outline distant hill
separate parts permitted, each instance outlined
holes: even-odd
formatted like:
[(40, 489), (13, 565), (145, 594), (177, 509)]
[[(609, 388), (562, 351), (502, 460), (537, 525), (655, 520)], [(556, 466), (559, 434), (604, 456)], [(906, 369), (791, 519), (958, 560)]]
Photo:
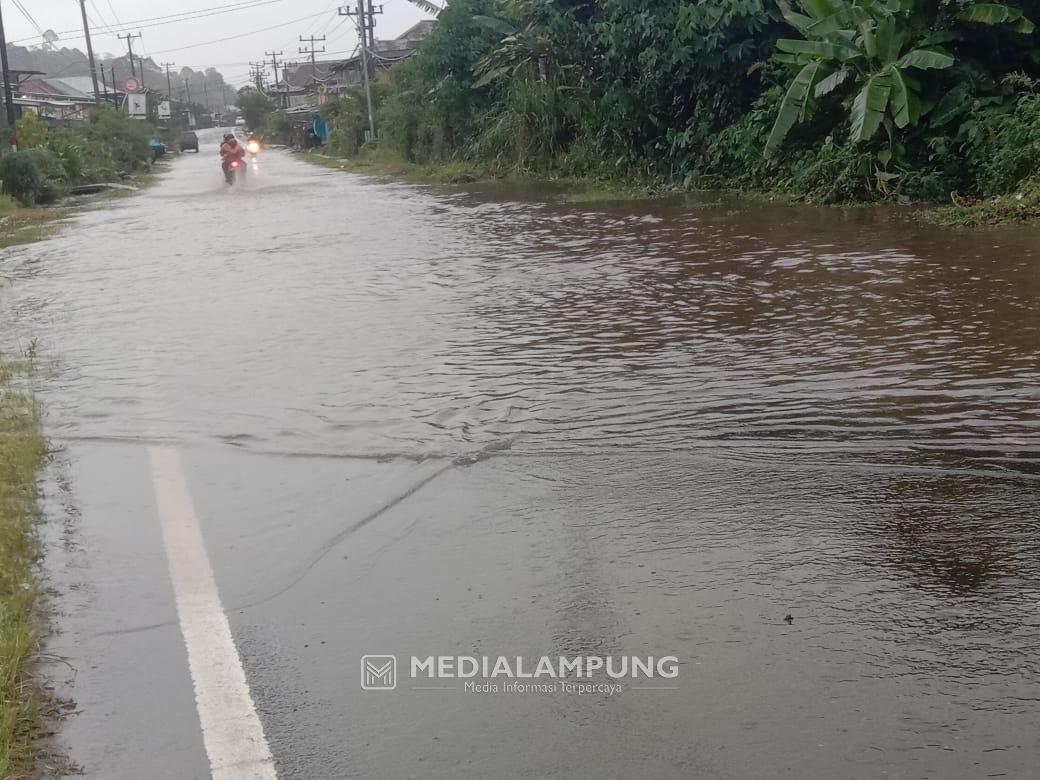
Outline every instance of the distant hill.
[[(9, 67), (13, 70), (36, 70), (54, 78), (81, 76), (90, 77), (89, 63), (86, 54), (75, 48), (48, 49), (35, 47), (31, 48), (8, 44)], [(210, 108), (218, 108), (234, 101), (234, 90), (224, 82), (222, 74), (211, 68), (201, 71), (194, 71), (190, 67), (171, 72), (171, 84), (175, 99), (185, 99), (190, 90), (191, 101), (197, 104), (204, 104), (208, 96)], [(167, 87), (166, 74), (154, 61), (146, 57), (144, 61), (144, 83), (148, 87), (165, 92)], [(131, 72), (126, 54), (116, 58), (99, 55), (97, 62), (105, 66), (105, 79), (110, 81), (111, 67), (115, 68), (117, 82), (121, 83)], [(135, 62), (135, 70), (139, 70), (139, 62)], [(184, 83), (186, 78), (189, 85), (186, 90)]]
[(14, 45), (7, 46), (10, 67), (15, 70), (40, 70), (54, 77), (69, 76), (90, 76), (87, 56), (77, 49), (71, 48), (51, 49), (31, 48)]

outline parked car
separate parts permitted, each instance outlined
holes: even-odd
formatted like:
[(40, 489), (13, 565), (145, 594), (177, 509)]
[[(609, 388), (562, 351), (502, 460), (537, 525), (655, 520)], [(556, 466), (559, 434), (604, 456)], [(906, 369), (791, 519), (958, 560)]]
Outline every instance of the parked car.
[(199, 152), (199, 141), (196, 133), (192, 131), (187, 131), (182, 134), (179, 144), (181, 152), (187, 152), (189, 149), (197, 153)]

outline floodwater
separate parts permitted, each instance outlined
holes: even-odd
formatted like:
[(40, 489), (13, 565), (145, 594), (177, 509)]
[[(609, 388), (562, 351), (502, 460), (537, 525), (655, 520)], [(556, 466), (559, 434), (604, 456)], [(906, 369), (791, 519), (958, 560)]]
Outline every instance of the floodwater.
[[(88, 777), (209, 777), (145, 452), (151, 442), (178, 447), (222, 601), (281, 778), (619, 777), (746, 778), (1027, 778), (1040, 758), (1040, 231), (1020, 229), (970, 231), (929, 229), (894, 211), (817, 209), (719, 201), (596, 202), (550, 188), (420, 186), (317, 169), (271, 150), (243, 188), (224, 188), (212, 143), (149, 190), (80, 215), (55, 239), (0, 254), (4, 345), (34, 344), (46, 367), (38, 382), (56, 458), (47, 482), (48, 574), (57, 616), (49, 651), (68, 660), (53, 671), (61, 691), (78, 702), (56, 742)], [(510, 656), (676, 656), (679, 676), (612, 694), (470, 693), (457, 681), (404, 680), (394, 692), (360, 691), (359, 658), (364, 654)]]

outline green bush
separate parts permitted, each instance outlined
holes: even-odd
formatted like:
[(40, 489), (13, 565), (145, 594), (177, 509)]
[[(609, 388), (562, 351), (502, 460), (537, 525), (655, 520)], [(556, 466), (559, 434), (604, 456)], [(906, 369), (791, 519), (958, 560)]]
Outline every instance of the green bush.
[(0, 178), (3, 182), (4, 191), (27, 206), (51, 202), (57, 199), (67, 192), (68, 177), (60, 159), (47, 149), (32, 149), (5, 155), (0, 161)]
[(57, 131), (51, 133), (46, 142), (46, 148), (58, 158), (64, 168), (65, 178), (69, 183), (76, 183), (83, 181), (85, 172), (88, 168), (88, 155), (86, 147), (73, 131)]
[(977, 183), (978, 194), (986, 196), (1005, 194), (1012, 191), (1024, 180), (1040, 171), (1040, 96), (1035, 92), (1036, 86), (1031, 84), (1031, 90), (1007, 105), (976, 107), (959, 129), (959, 137), (963, 143), (963, 156)]
[(0, 180), (3, 184), (4, 192), (13, 197), (26, 206), (31, 206), (39, 202), (45, 186), (44, 177), (36, 161), (29, 152), (14, 152), (0, 158)]
[(41, 148), (28, 150), (25, 154), (30, 155), (38, 167), (43, 177), (43, 186), (38, 201), (42, 203), (53, 202), (68, 192), (69, 180), (63, 163), (54, 153), (47, 149)]
[(48, 126), (35, 112), (27, 111), (22, 117), (18, 119), (15, 126), (17, 138), (21, 149), (31, 149), (43, 146), (46, 142), (48, 135)]
[(147, 166), (152, 155), (148, 143), (153, 129), (147, 124), (107, 107), (98, 107), (93, 110), (87, 122), (77, 125), (74, 131), (89, 149), (91, 158), (104, 160), (112, 170), (127, 173)]

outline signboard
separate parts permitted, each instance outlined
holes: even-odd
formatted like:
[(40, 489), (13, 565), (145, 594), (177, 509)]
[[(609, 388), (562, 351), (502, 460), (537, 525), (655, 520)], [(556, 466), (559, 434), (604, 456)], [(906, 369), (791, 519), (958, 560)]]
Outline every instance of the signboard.
[(123, 83), (123, 91), (129, 94), (139, 93), (141, 89), (141, 82), (135, 77), (132, 76), (125, 79)]
[(157, 115), (159, 119), (171, 119), (171, 106), (169, 101), (164, 100), (158, 104)]
[(130, 116), (139, 117), (145, 117), (147, 114), (147, 104), (146, 95), (131, 93), (127, 97), (128, 112)]

